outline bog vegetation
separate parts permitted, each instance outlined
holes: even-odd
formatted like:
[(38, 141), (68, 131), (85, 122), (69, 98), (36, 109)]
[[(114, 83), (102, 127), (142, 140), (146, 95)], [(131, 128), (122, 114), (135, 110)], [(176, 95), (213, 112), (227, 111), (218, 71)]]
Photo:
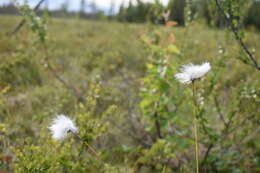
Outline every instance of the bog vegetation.
[[(0, 172), (43, 173), (78, 173), (82, 172), (105, 173), (162, 173), (181, 172), (185, 173), (196, 172), (247, 173), (260, 172), (260, 85), (259, 76), (260, 38), (259, 31), (253, 29), (243, 31), (236, 10), (239, 5), (230, 0), (230, 4), (221, 4), (223, 12), (227, 14), (226, 29), (221, 30), (205, 25), (201, 20), (193, 20), (187, 14), (186, 27), (176, 27), (174, 22), (169, 21), (164, 25), (124, 23), (123, 24), (111, 21), (92, 21), (77, 19), (50, 19), (46, 13), (39, 17), (26, 6), (18, 7), (24, 17), (0, 16)], [(175, 77), (181, 70), (182, 65), (193, 63), (198, 64), (209, 62), (212, 68), (200, 79), (195, 79), (189, 84), (181, 84)], [(50, 128), (57, 115), (65, 114), (73, 123), (73, 130), (68, 129), (63, 140), (53, 140)], [(10, 35), (10, 31), (25, 17), (26, 23), (18, 32)]]

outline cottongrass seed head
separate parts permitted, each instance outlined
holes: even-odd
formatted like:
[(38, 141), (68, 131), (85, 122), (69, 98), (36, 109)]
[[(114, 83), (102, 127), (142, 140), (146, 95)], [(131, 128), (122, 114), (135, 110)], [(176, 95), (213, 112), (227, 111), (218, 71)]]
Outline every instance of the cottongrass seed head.
[(52, 138), (56, 140), (60, 140), (64, 139), (69, 132), (77, 133), (78, 129), (75, 125), (73, 121), (68, 117), (64, 115), (58, 115), (53, 121), (49, 128), (50, 129), (52, 134)]
[(198, 79), (204, 76), (211, 68), (209, 61), (204, 63), (200, 65), (196, 65), (192, 64), (183, 65), (181, 69), (181, 72), (176, 74), (175, 77), (178, 81), (184, 84), (189, 84), (197, 79)]

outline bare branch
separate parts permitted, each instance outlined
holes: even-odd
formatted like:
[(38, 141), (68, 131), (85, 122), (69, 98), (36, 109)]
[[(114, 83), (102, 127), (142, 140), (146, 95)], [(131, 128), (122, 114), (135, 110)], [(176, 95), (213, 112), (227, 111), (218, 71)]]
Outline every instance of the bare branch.
[(83, 94), (79, 93), (74, 87), (70, 85), (63, 79), (58, 75), (49, 61), (49, 55), (48, 50), (46, 44), (43, 43), (44, 52), (45, 54), (45, 58), (47, 65), (48, 70), (52, 72), (54, 76), (58, 81), (64, 85), (64, 87), (70, 91), (71, 91), (71, 93), (77, 97), (78, 101), (82, 102), (83, 103), (87, 102), (86, 101), (85, 96), (84, 98)]

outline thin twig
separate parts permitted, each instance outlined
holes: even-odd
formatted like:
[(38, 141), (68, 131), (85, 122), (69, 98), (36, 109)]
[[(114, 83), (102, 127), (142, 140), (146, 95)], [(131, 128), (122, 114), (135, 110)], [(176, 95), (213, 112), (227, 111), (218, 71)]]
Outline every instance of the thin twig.
[(238, 145), (243, 144), (244, 144), (258, 136), (260, 132), (260, 127), (258, 127), (258, 128), (254, 130), (251, 134), (251, 135), (248, 136), (244, 138), (240, 144)]
[(100, 161), (104, 166), (105, 164), (106, 163), (102, 160), (101, 159), (99, 155), (93, 147), (85, 141), (83, 140), (82, 139), (79, 135), (80, 134), (70, 131), (76, 138), (82, 142), (82, 144), (83, 144), (88, 148), (86, 149), (90, 149), (91, 152), (94, 153), (95, 156), (98, 161)]
[(224, 138), (230, 134), (231, 132), (231, 128), (230, 128), (233, 121), (233, 118), (236, 116), (237, 112), (238, 111), (233, 111), (231, 114), (231, 115), (228, 120), (227, 122), (227, 126), (226, 124), (224, 131), (223, 129), (221, 137), (222, 135), (223, 137)]
[[(26, 19), (22, 19), (19, 24), (17, 24), (15, 28), (9, 33), (7, 34), (9, 35), (13, 35), (19, 31), (26, 22)], [(45, 0), (40, 0), (33, 10), (35, 12), (39, 9), (41, 5)]]
[(76, 96), (80, 102), (85, 103), (86, 101), (85, 96), (84, 98), (83, 94), (79, 93), (74, 87), (70, 85), (58, 75), (54, 69), (54, 68), (49, 61), (49, 55), (48, 51), (47, 46), (44, 42), (43, 44), (42, 42), (45, 55), (45, 58), (47, 65), (48, 70), (52, 72), (54, 76), (59, 82), (63, 84), (65, 88), (67, 88), (70, 92), (71, 90), (72, 94)]
[(248, 136), (240, 140), (238, 140), (240, 141), (228, 147), (228, 149), (233, 148), (233, 149), (238, 147), (238, 149), (241, 145), (245, 144), (251, 140), (255, 138), (259, 135), (260, 129), (260, 127), (258, 127), (258, 128), (254, 130), (251, 134), (251, 135)]
[(203, 159), (202, 164), (202, 165), (206, 163), (208, 157), (211, 151), (214, 146), (214, 144), (213, 143), (209, 144), (209, 145)]
[(216, 96), (214, 96), (214, 100), (217, 111), (221, 121), (224, 123), (225, 127), (227, 126), (227, 123), (222, 112), (220, 107), (219, 102)]
[(231, 30), (233, 33), (236, 39), (240, 45), (243, 49), (246, 54), (247, 54), (249, 59), (251, 60), (253, 64), (250, 64), (258, 70), (260, 71), (260, 67), (257, 62), (255, 58), (251, 52), (250, 52), (242, 39), (239, 35), (238, 30), (234, 25), (232, 21), (232, 18), (226, 15), (225, 11), (224, 10), (221, 6), (220, 2), (217, 0), (215, 0), (217, 7), (222, 14), (223, 14), (231, 29)]
[(158, 114), (156, 111), (154, 114), (155, 122), (155, 124), (157, 135), (158, 138), (161, 139), (163, 138), (161, 131), (161, 129), (159, 119)]
[(149, 143), (145, 142), (144, 137), (145, 136), (138, 136), (138, 134), (134, 134), (133, 131), (130, 131), (121, 126), (117, 125), (119, 124), (113, 120), (109, 117), (108, 120), (111, 124), (123, 133), (127, 135), (132, 137), (133, 138), (144, 147), (146, 148), (150, 148), (152, 145), (152, 143)]

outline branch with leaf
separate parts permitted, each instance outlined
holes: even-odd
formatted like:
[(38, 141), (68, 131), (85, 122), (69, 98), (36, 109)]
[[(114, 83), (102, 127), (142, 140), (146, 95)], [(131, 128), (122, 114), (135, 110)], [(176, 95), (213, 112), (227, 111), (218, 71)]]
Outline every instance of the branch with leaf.
[[(233, 20), (235, 20), (232, 14), (230, 14), (224, 10), (223, 6), (222, 5), (219, 0), (215, 0), (216, 5), (219, 11), (224, 17), (228, 24), (231, 30), (240, 46), (246, 54), (249, 61), (251, 61), (251, 63), (244, 61), (244, 63), (249, 64), (255, 68), (256, 69), (260, 71), (260, 67), (257, 61), (255, 56), (253, 54), (248, 48), (242, 38), (239, 32), (239, 27), (238, 27), (234, 24)], [(233, 10), (229, 9), (228, 11), (232, 11)], [(232, 7), (228, 7), (230, 8)]]
[[(22, 27), (26, 22), (26, 19), (22, 19), (19, 24), (17, 24), (11, 32), (7, 33), (9, 35), (13, 35), (17, 33)], [(40, 0), (33, 10), (35, 12), (39, 9), (41, 5), (45, 0)]]
[(67, 89), (77, 98), (79, 102), (86, 102), (86, 100), (83, 94), (78, 92), (75, 87), (70, 84), (66, 81), (59, 75), (56, 73), (55, 68), (50, 61), (50, 56), (48, 51), (48, 47), (46, 43), (47, 30), (46, 29), (46, 18), (43, 17), (41, 18), (36, 15), (35, 12), (40, 6), (43, 2), (45, 0), (41, 0), (34, 9), (35, 10), (31, 10), (27, 4), (24, 5), (18, 8), (25, 17), (14, 29), (10, 34), (14, 34), (26, 23), (26, 19), (27, 17), (30, 22), (32, 31), (38, 35), (39, 41), (42, 46), (44, 53), (44, 60), (46, 64), (46, 67), (62, 85)]

